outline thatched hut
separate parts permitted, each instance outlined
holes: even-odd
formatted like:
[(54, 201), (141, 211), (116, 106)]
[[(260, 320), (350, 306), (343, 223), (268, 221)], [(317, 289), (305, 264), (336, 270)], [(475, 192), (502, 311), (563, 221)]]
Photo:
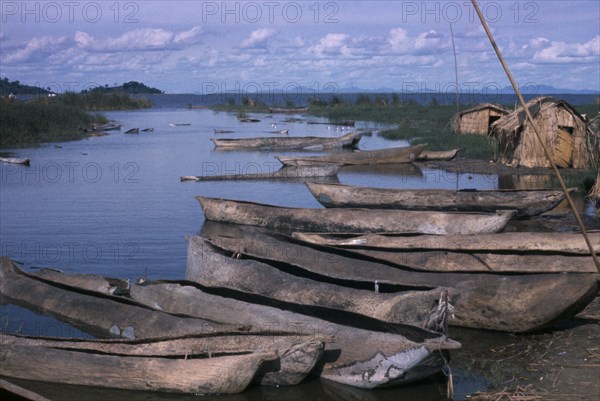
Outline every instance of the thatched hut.
[[(526, 103), (543, 140), (550, 151), (554, 161), (558, 167), (588, 168), (592, 163), (593, 150), (590, 144), (590, 135), (583, 117), (570, 105), (565, 101), (548, 97), (539, 97)], [(498, 138), (500, 157), (500, 161), (504, 164), (514, 166), (539, 167), (550, 167), (550, 163), (547, 159), (532, 126), (527, 119), (523, 107), (501, 118), (493, 124), (490, 135)]]
[(510, 112), (510, 110), (498, 104), (492, 103), (484, 103), (463, 111), (454, 115), (452, 121), (452, 128), (455, 133), (466, 134), (485, 135), (489, 134), (491, 124)]

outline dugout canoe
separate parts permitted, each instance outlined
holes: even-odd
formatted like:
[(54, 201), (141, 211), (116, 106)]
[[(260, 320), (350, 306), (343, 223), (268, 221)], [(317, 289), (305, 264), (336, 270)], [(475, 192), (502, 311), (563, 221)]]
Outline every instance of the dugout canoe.
[(324, 165), (317, 166), (285, 166), (278, 170), (270, 172), (262, 173), (233, 174), (219, 175), (189, 176), (181, 176), (180, 181), (218, 181), (241, 180), (269, 180), (273, 179), (292, 180), (311, 178), (335, 177), (339, 171), (340, 167), (334, 164)]
[[(244, 325), (251, 324), (269, 330), (292, 330), (299, 334), (326, 336), (333, 339), (325, 342), (324, 354), (312, 373), (327, 379), (362, 388), (373, 388), (403, 384), (438, 373), (443, 363), (440, 353), (460, 347), (459, 343), (432, 332), (391, 324), (382, 326), (382, 322), (371, 324), (370, 330), (342, 325), (326, 320), (289, 310), (289, 305), (228, 289), (204, 287), (192, 282), (158, 282), (142, 286), (132, 285), (131, 296), (137, 301), (183, 316), (211, 316)], [(302, 312), (311, 312), (305, 306)]]
[(287, 114), (300, 114), (305, 113), (309, 110), (309, 106), (305, 107), (295, 108), (284, 108), (270, 107), (268, 108), (270, 113)]
[(287, 386), (299, 384), (312, 370), (322, 355), (324, 345), (317, 335), (281, 334), (266, 330), (257, 334), (209, 334), (198, 336), (160, 338), (140, 340), (92, 340), (17, 336), (8, 334), (0, 336), (0, 344), (5, 345), (14, 345), (45, 348), (51, 348), (103, 354), (113, 354), (130, 357), (146, 357), (179, 358), (186, 355), (190, 358), (210, 358), (231, 355), (246, 355), (254, 353), (269, 353), (273, 355), (270, 361), (262, 365), (253, 375), (254, 381), (263, 385)]
[(317, 137), (313, 136), (295, 137), (268, 137), (246, 138), (229, 138), (225, 139), (209, 138), (214, 144), (216, 149), (260, 149), (267, 150), (321, 148), (336, 148), (353, 147), (361, 140), (361, 134), (353, 132), (339, 137)]
[[(261, 384), (281, 386), (298, 384), (310, 373), (322, 354), (323, 342), (330, 339), (313, 333), (298, 334), (293, 330), (278, 329), (224, 323), (214, 315), (210, 315), (216, 320), (175, 316), (156, 309), (156, 304), (145, 305), (126, 298), (107, 295), (105, 286), (99, 285), (100, 279), (95, 276), (77, 275), (52, 272), (50, 284), (59, 289), (49, 290), (40, 277), (29, 275), (30, 280), (16, 275), (24, 272), (6, 261), (2, 261), (0, 277), (3, 281), (0, 294), (3, 302), (21, 305), (31, 310), (46, 313), (101, 338), (151, 339), (155, 342), (165, 338), (181, 338), (161, 352), (166, 353), (176, 344), (182, 347), (194, 345), (215, 354), (265, 351), (276, 352), (279, 357), (278, 362), (262, 372), (258, 380)], [(31, 296), (14, 294), (19, 291), (33, 291)], [(111, 279), (104, 279), (108, 284), (117, 280)], [(106, 344), (120, 344), (113, 340)], [(43, 298), (36, 301), (36, 294)]]
[(454, 288), (459, 295), (454, 304), (455, 310), (454, 319), (449, 319), (450, 325), (510, 332), (528, 332), (541, 329), (555, 322), (574, 316), (592, 301), (598, 293), (598, 273), (547, 273), (525, 274), (434, 272), (416, 271), (376, 261), (339, 248), (306, 244), (284, 235), (253, 227), (209, 223), (204, 225), (202, 235), (212, 237), (218, 235), (228, 236), (238, 240), (244, 251), (239, 254), (293, 270), (297, 273), (304, 270), (306, 276), (317, 280), (352, 288), (372, 289), (377, 284), (381, 290), (386, 292), (413, 289), (432, 289), (438, 287)]
[(200, 334), (213, 331), (217, 328), (231, 332), (244, 332), (248, 329), (201, 319), (183, 319), (139, 305), (126, 299), (108, 294), (101, 295), (95, 292), (55, 282), (27, 273), (21, 269), (8, 258), (0, 258), (0, 295), (3, 303), (13, 303), (31, 310), (49, 314), (84, 331), (101, 338), (146, 338)]
[(318, 121), (308, 121), (307, 124), (316, 125), (325, 125), (346, 126), (351, 126), (351, 127), (355, 126), (355, 121), (353, 120), (344, 120), (340, 121), (330, 121), (326, 122)]
[(0, 157), (0, 162), (4, 163), (13, 164), (30, 165), (31, 159), (27, 158), (10, 158)]
[(343, 165), (361, 165), (388, 164), (409, 163), (414, 161), (424, 149), (426, 145), (414, 145), (416, 146), (392, 148), (364, 151), (359, 150), (351, 152), (338, 153), (319, 156), (275, 156), (283, 165), (312, 165), (326, 163), (333, 163)]
[(392, 232), (438, 234), (465, 234), (492, 233), (502, 231), (513, 215), (514, 211), (502, 211), (495, 214), (430, 212), (394, 210), (356, 209), (322, 209), (281, 207), (248, 202), (211, 198), (197, 196), (206, 220), (246, 225), (251, 225), (289, 231), (294, 230), (328, 232)]
[(494, 212), (498, 210), (516, 210), (519, 218), (532, 217), (551, 210), (565, 199), (564, 193), (559, 190), (462, 190), (424, 189), (397, 189), (364, 187), (336, 184), (307, 183), (307, 187), (314, 197), (325, 207), (364, 208), (416, 210), (475, 212)]
[(393, 293), (379, 293), (377, 289), (372, 288), (368, 290), (350, 288), (291, 274), (272, 265), (245, 257), (244, 246), (238, 242), (227, 237), (214, 237), (208, 238), (190, 237), (190, 251), (205, 258), (204, 263), (195, 263), (197, 281), (202, 285), (210, 287), (224, 287), (296, 304), (322, 307), (347, 311), (392, 323), (406, 324), (431, 330), (441, 331), (447, 326), (446, 317), (440, 308), (453, 308), (447, 304), (452, 303), (455, 294), (449, 294), (448, 289), (442, 288), (420, 291), (416, 290)]
[[(340, 247), (359, 247), (383, 250), (401, 251), (406, 250), (432, 250), (484, 252), (525, 253), (549, 253), (560, 254), (589, 255), (589, 249), (582, 235), (578, 233), (540, 232), (511, 232), (485, 235), (460, 235), (448, 236), (420, 235), (416, 236), (387, 234), (381, 235), (375, 234), (357, 235), (353, 234), (301, 233), (294, 233), (294, 237), (313, 244)], [(600, 254), (600, 231), (591, 231), (588, 235), (595, 251)]]
[[(128, 341), (111, 344), (105, 342), (31, 338), (19, 337), (3, 334), (0, 338), (0, 376), (55, 383), (98, 387), (178, 393), (198, 394), (239, 393), (248, 387), (265, 362), (277, 360), (277, 353), (267, 351), (242, 354), (230, 354), (212, 355), (206, 350), (182, 347), (175, 341), (163, 340), (160, 344)], [(164, 348), (170, 349), (166, 355), (160, 351)]]
[[(590, 255), (553, 253), (529, 253), (505, 251), (501, 250), (497, 252), (473, 251), (466, 250), (456, 251), (425, 249), (381, 250), (359, 247), (345, 248), (348, 252), (355, 253), (360, 258), (367, 258), (386, 263), (403, 268), (419, 271), (477, 273), (501, 273), (505, 274), (514, 273), (559, 273), (563, 272), (582, 273), (593, 273), (598, 271)], [(278, 252), (270, 248), (278, 246), (285, 250), (285, 244), (270, 244), (269, 236), (259, 230), (252, 230), (249, 226), (244, 235), (244, 229), (235, 229), (236, 234), (223, 232), (215, 234), (209, 232), (206, 236), (218, 246), (243, 255), (247, 254), (259, 260), (266, 256), (267, 261), (270, 252)], [(320, 244), (312, 240), (317, 238), (318, 234), (307, 234), (308, 242)], [(305, 237), (303, 232), (294, 235), (301, 240)], [(293, 259), (293, 254), (288, 255)]]
[(425, 150), (417, 157), (417, 161), (448, 161), (454, 159), (457, 155), (460, 149), (453, 149), (446, 151), (433, 151)]

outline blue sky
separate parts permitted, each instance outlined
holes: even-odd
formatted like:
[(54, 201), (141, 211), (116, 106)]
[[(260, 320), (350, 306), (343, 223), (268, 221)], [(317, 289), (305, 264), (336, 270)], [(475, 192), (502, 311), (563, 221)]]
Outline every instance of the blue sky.
[[(291, 91), (301, 86), (317, 93), (331, 93), (342, 88), (357, 87), (366, 89), (389, 88), (399, 91), (418, 91), (426, 88), (454, 91), (454, 66), (450, 28), (452, 22), (456, 45), (461, 88), (466, 91), (475, 90), (497, 91), (508, 83), (469, 1), (169, 1), (2, 1), (0, 5), (0, 75), (26, 83), (52, 87), (56, 91), (137, 80), (171, 93), (209, 93), (217, 91)], [(600, 90), (600, 2), (596, 0), (576, 1), (481, 1), (480, 5), (520, 86), (551, 85), (560, 88)]]

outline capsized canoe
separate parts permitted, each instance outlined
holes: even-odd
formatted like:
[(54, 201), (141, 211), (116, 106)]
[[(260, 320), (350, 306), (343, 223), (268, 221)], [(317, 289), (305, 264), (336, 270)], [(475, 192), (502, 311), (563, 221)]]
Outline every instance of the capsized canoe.
[(285, 166), (278, 170), (270, 172), (265, 172), (218, 175), (186, 176), (179, 177), (181, 181), (214, 181), (237, 180), (268, 180), (272, 179), (295, 180), (309, 178), (335, 177), (340, 168), (337, 164), (324, 164), (317, 166)]
[(25, 165), (29, 165), (31, 160), (28, 158), (10, 158), (0, 157), (0, 162), (11, 164), (18, 164)]
[[(90, 346), (93, 341), (82, 341), (83, 348), (73, 348), (72, 341), (64, 340), (72, 346), (61, 347), (62, 340), (51, 340), (52, 344), (42, 344), (39, 339), (31, 339), (3, 334), (0, 338), (0, 376), (6, 377), (76, 385), (167, 392), (202, 394), (237, 393), (246, 389), (266, 361), (273, 361), (277, 359), (277, 353), (264, 351), (254, 353), (213, 356), (202, 350), (195, 352), (191, 349), (177, 353), (173, 352), (166, 356), (137, 354), (133, 356), (128, 353), (128, 349), (135, 352), (147, 344), (134, 342), (120, 342), (116, 347), (127, 353), (113, 352), (108, 346), (101, 350), (97, 350)], [(168, 341), (164, 340), (162, 346), (169, 347)], [(48, 368), (52, 366), (61, 368)]]
[(362, 165), (385, 164), (409, 163), (415, 160), (424, 149), (426, 145), (414, 145), (416, 146), (392, 148), (364, 151), (357, 151), (317, 156), (275, 156), (283, 165), (312, 165), (326, 163), (333, 163), (343, 165)]
[[(197, 277), (199, 284), (210, 287), (224, 287), (296, 304), (317, 306), (348, 311), (391, 323), (406, 324), (432, 330), (441, 331), (447, 326), (446, 315), (440, 312), (441, 308), (453, 308), (447, 304), (453, 302), (454, 294), (449, 294), (448, 289), (441, 288), (421, 291), (416, 290), (393, 293), (380, 293), (372, 287), (370, 290), (354, 289), (291, 274), (276, 267), (246, 257), (243, 244), (229, 237), (217, 236), (209, 238), (193, 237), (189, 238), (191, 248), (201, 251), (205, 263), (195, 265), (199, 268)], [(440, 306), (440, 300), (446, 303)]]
[[(341, 247), (361, 247), (374, 249), (399, 251), (404, 250), (437, 250), (475, 252), (548, 253), (589, 255), (590, 251), (582, 235), (578, 233), (538, 232), (509, 232), (494, 234), (441, 236), (431, 235), (422, 235), (414, 236), (408, 235), (376, 234), (356, 235), (352, 234), (302, 233), (294, 233), (294, 237), (311, 244)], [(596, 253), (600, 253), (600, 231), (587, 232)]]
[(437, 151), (425, 150), (417, 157), (417, 161), (448, 161), (454, 159), (458, 153), (460, 149), (451, 149), (453, 150), (441, 151)]
[(295, 230), (329, 232), (387, 232), (437, 234), (466, 234), (493, 233), (502, 231), (514, 214), (514, 211), (502, 211), (494, 214), (433, 212), (393, 210), (357, 209), (321, 209), (281, 207), (248, 202), (202, 197), (197, 196), (206, 220), (246, 225), (252, 225), (287, 231)]
[(353, 132), (339, 137), (317, 137), (313, 136), (297, 137), (269, 137), (247, 138), (229, 138), (225, 139), (209, 138), (214, 144), (217, 149), (269, 149), (294, 149), (319, 148), (332, 148), (353, 147), (361, 140), (361, 134)]
[(523, 274), (428, 272), (409, 270), (359, 257), (342, 249), (316, 245), (308, 246), (289, 237), (254, 227), (210, 223), (203, 226), (202, 236), (228, 235), (245, 244), (245, 254), (251, 254), (254, 258), (312, 273), (312, 278), (347, 287), (373, 289), (376, 281), (382, 291), (446, 287), (454, 288), (460, 295), (455, 302), (455, 318), (448, 321), (451, 325), (511, 332), (526, 332), (541, 329), (554, 322), (574, 316), (595, 298), (598, 292), (598, 273), (555, 273)]
[(517, 210), (517, 217), (530, 217), (538, 215), (552, 209), (565, 199), (564, 193), (559, 190), (464, 190), (460, 191), (437, 189), (397, 189), (362, 187), (338, 184), (316, 184), (307, 183), (308, 188), (318, 201), (326, 207), (368, 208), (445, 211), (460, 211), (493, 212), (500, 210)]

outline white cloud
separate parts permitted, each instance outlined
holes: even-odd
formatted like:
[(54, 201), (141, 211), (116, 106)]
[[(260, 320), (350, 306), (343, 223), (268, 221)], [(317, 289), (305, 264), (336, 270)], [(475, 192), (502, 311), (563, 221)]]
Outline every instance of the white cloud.
[(118, 37), (103, 39), (96, 39), (85, 32), (77, 31), (75, 34), (75, 41), (79, 47), (89, 51), (102, 52), (146, 51), (157, 50), (165, 50), (181, 48), (185, 45), (193, 44), (199, 41), (202, 29), (196, 26), (188, 30), (177, 33), (161, 29), (146, 28), (133, 30), (126, 32)]
[(325, 55), (348, 54), (349, 50), (346, 44), (349, 40), (350, 36), (344, 33), (330, 33), (318, 40), (317, 44), (309, 48), (309, 52), (316, 55), (321, 56)]
[(9, 52), (3, 58), (3, 63), (10, 64), (24, 62), (30, 62), (41, 61), (50, 55), (63, 49), (68, 45), (68, 38), (65, 36), (53, 37), (55, 36), (41, 36), (43, 37), (34, 38), (30, 40), (23, 45), (18, 47), (15, 51)]
[(249, 37), (242, 41), (241, 46), (243, 48), (251, 48), (260, 47), (264, 46), (269, 38), (275, 34), (275, 30), (270, 28), (261, 28), (256, 30), (252, 31)]
[(598, 61), (600, 54), (600, 35), (599, 35), (585, 43), (568, 43), (560, 41), (553, 41), (543, 49), (536, 51), (533, 57), (533, 62), (544, 63), (570, 63)]

